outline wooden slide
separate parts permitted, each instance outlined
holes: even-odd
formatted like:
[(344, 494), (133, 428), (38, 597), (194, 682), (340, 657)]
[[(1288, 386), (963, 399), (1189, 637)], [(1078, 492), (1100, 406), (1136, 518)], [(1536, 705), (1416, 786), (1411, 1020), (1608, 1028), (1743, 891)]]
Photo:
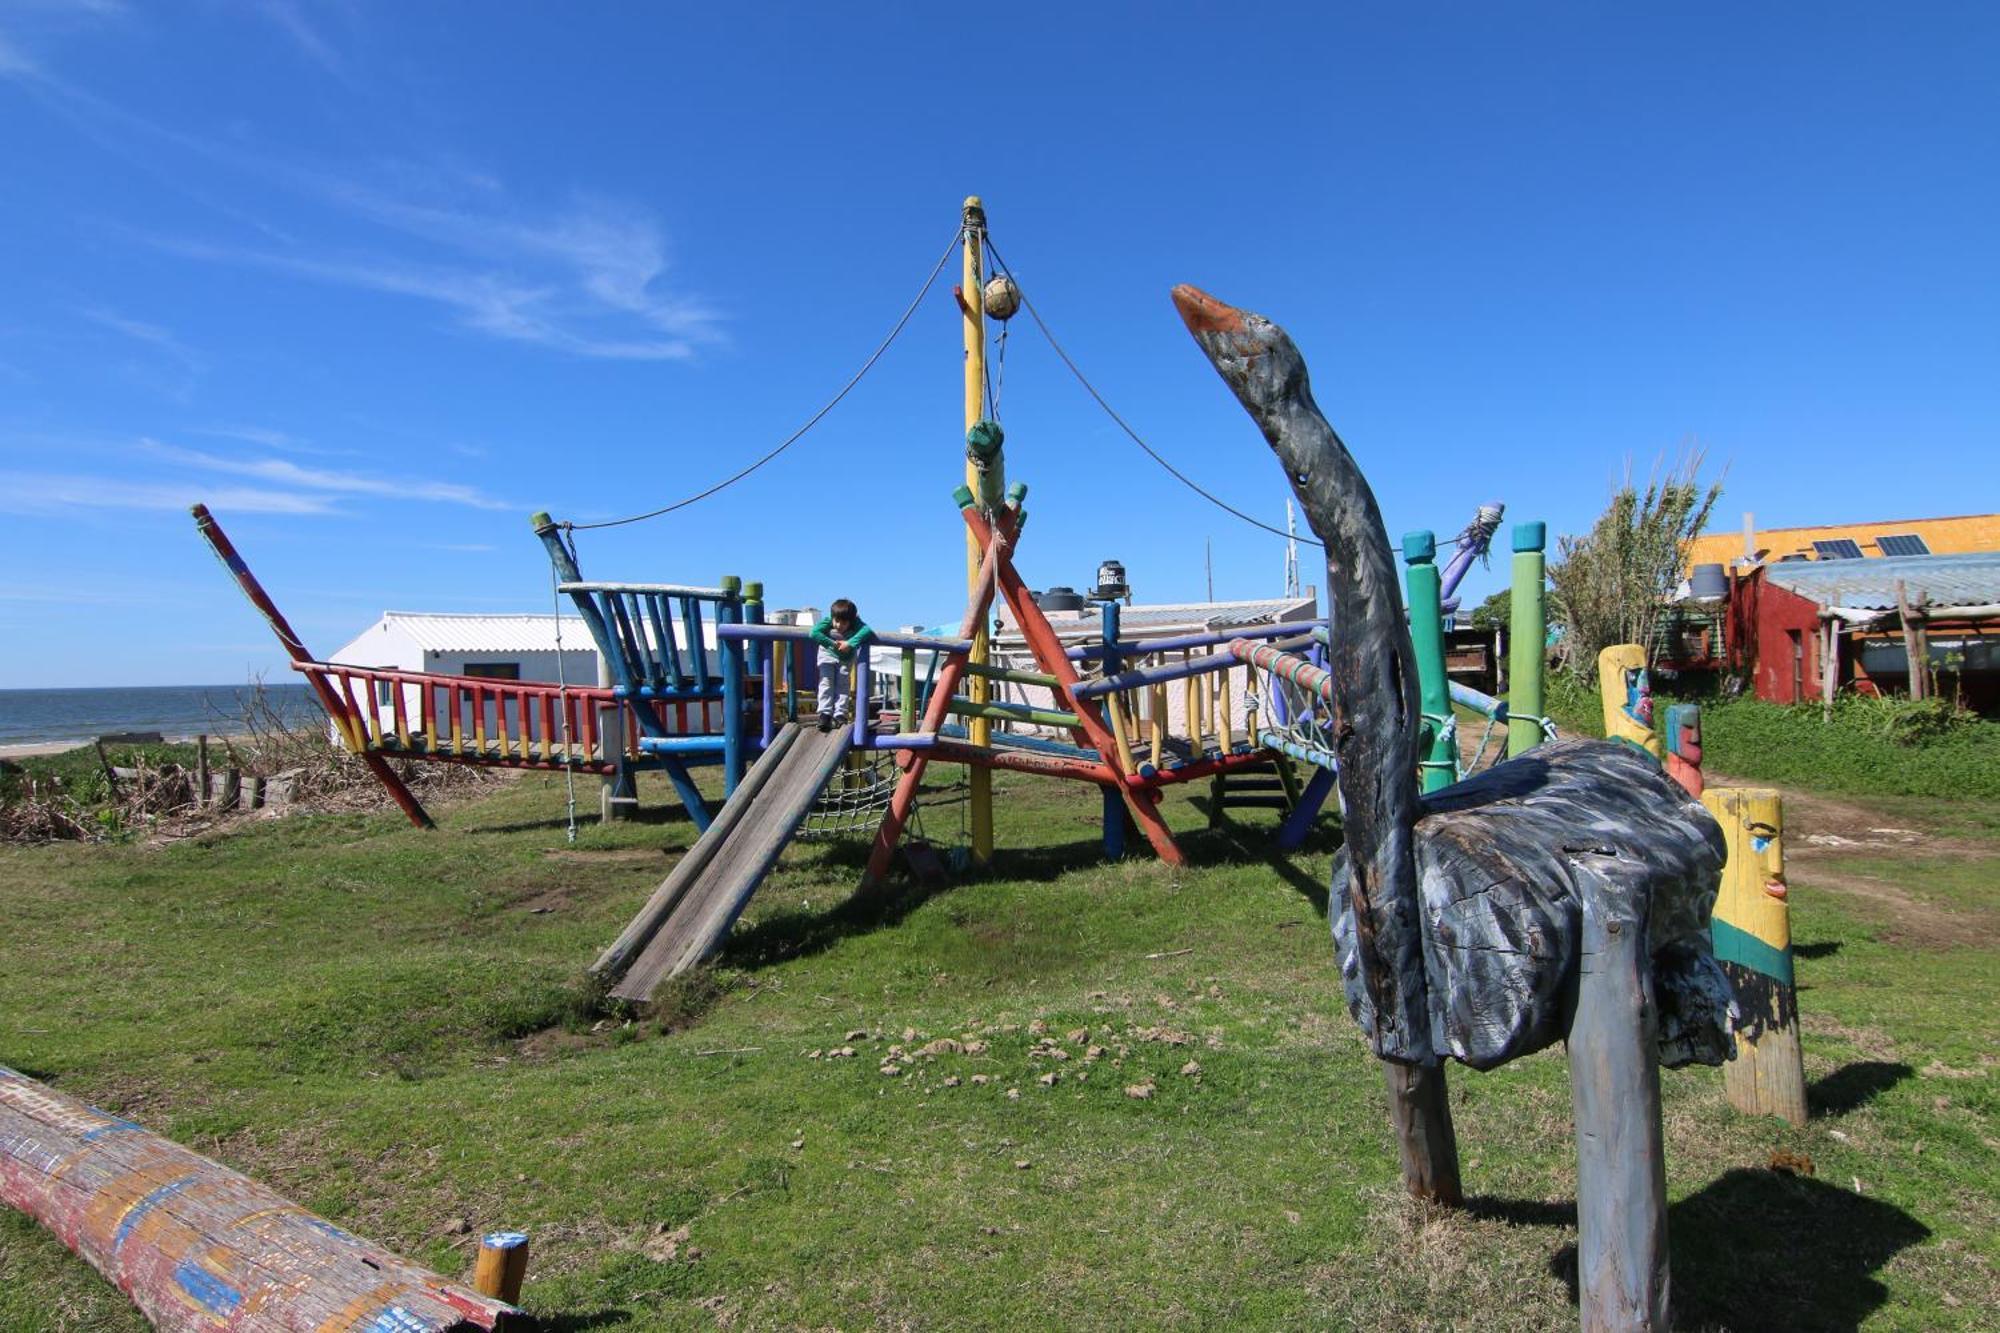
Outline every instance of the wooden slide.
[(611, 995), (633, 1001), (648, 1001), (660, 983), (696, 965), (717, 947), (773, 865), (847, 752), (852, 739), (847, 726), (822, 733), (797, 723), (783, 727), (714, 821), (676, 866), (614, 943), (599, 957), (592, 971), (614, 982)]

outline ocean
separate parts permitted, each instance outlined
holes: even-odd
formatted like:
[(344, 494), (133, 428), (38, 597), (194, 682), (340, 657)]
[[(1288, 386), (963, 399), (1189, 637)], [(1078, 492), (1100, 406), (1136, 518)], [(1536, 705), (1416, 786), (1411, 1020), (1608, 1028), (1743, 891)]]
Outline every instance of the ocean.
[[(156, 730), (168, 738), (244, 733), (245, 704), (254, 687), (246, 685), (0, 690), (0, 746), (70, 741), (83, 744), (99, 734)], [(268, 704), (294, 726), (324, 726), (324, 713), (306, 684), (288, 682), (263, 686)]]

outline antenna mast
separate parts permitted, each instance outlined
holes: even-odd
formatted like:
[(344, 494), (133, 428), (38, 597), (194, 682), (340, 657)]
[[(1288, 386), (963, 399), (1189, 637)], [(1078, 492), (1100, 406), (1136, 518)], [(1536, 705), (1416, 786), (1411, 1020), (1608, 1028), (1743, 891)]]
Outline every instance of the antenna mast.
[(1288, 598), (1298, 598), (1301, 594), (1298, 561), (1298, 552), (1294, 502), (1289, 496), (1286, 501), (1286, 525), (1288, 537), (1284, 569), (1284, 595)]

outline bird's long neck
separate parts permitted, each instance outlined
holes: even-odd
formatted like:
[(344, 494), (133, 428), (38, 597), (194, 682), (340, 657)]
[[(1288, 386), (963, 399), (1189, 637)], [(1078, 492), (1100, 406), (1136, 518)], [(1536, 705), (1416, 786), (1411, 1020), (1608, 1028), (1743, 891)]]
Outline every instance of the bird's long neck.
[(1352, 456), (1316, 406), (1298, 350), (1282, 330), (1185, 287), (1175, 292), (1184, 319), (1277, 453), (1312, 528), (1325, 547), (1330, 609), (1330, 668), (1336, 700), (1335, 742), (1359, 957), (1376, 1011), (1375, 1046), (1380, 1054), (1418, 1062), (1433, 1060), (1422, 958), (1413, 835), (1418, 809), (1416, 754), (1420, 717), (1414, 652), (1400, 597), (1396, 565), (1374, 495)]

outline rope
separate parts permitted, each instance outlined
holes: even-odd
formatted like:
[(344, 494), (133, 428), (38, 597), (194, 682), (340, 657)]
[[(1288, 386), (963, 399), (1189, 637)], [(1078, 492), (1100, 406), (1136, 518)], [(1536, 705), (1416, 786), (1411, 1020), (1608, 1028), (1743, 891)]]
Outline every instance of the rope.
[(800, 427), (775, 447), (733, 475), (698, 493), (654, 510), (622, 518), (591, 523), (563, 523), (561, 527), (571, 530), (602, 529), (656, 518), (702, 501), (746, 478), (785, 452), (833, 410), (873, 367), (907, 325), (962, 240), (962, 227), (934, 266), (915, 298), (910, 302), (887, 335), (848, 381)]
[(562, 615), (557, 573), (551, 564), (551, 583), (552, 605), (555, 615), (555, 632), (562, 738), (566, 762), (564, 766), (567, 820), (566, 833), (568, 842), (574, 844), (578, 838), (574, 769), (574, 741), (569, 729), (569, 712), (562, 632)]
[[(1262, 522), (1211, 493), (1172, 465), (1140, 436), (1094, 387), (1058, 342), (1025, 291), (1021, 289), (1021, 303), (1059, 358), (1084, 389), (1123, 432), (1149, 457), (1183, 485), (1210, 503), (1253, 527), (1287, 540), (1304, 540), (1308, 545), (1323, 546), (1320, 542), (1310, 539), (1300, 539), (1294, 534)], [(1011, 281), (1013, 274), (988, 237), (986, 249), (997, 266)]]

